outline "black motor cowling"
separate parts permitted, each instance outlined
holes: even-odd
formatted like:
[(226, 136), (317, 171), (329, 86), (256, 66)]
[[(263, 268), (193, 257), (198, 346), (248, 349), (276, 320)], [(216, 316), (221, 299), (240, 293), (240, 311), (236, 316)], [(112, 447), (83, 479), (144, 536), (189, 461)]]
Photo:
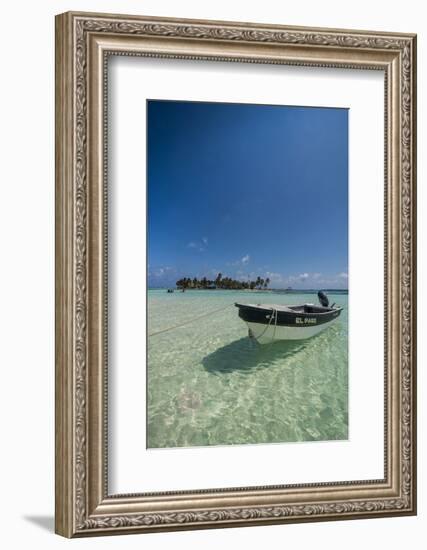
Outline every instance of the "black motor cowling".
[(323, 291), (319, 291), (318, 293), (318, 297), (320, 304), (324, 307), (329, 307), (329, 301), (326, 295)]

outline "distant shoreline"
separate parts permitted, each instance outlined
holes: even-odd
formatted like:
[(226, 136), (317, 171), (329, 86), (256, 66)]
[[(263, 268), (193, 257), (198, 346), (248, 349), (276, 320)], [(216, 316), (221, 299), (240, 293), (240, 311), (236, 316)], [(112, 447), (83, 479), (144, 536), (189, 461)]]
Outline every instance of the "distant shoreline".
[[(329, 293), (339, 293), (348, 294), (348, 289), (327, 289), (323, 288), (315, 289), (276, 289), (272, 288), (264, 289), (243, 289), (221, 288), (211, 288), (213, 289), (205, 288), (189, 288), (184, 290), (185, 292), (192, 291), (204, 291), (212, 293), (220, 291), (235, 292), (261, 293), (272, 292), (276, 292), (284, 294), (316, 293), (320, 290)], [(166, 290), (171, 289), (179, 293), (182, 289), (174, 287), (148, 287), (148, 290)]]

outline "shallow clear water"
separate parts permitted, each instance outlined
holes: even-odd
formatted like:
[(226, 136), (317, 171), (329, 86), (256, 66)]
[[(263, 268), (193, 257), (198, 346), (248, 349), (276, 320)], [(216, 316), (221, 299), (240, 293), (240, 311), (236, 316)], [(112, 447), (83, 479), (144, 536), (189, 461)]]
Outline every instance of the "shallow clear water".
[(223, 310), (170, 331), (148, 337), (148, 385), (147, 444), (149, 448), (309, 441), (348, 439), (348, 295), (327, 293), (330, 301), (345, 307), (338, 321), (319, 335), (307, 340), (290, 342), (278, 342), (261, 346), (249, 338), (246, 324), (239, 317), (234, 302), (291, 304), (318, 303), (316, 294), (281, 294), (269, 292), (221, 291), (199, 290), (169, 293), (165, 289), (148, 291), (148, 334), (192, 320), (205, 313), (230, 305)]

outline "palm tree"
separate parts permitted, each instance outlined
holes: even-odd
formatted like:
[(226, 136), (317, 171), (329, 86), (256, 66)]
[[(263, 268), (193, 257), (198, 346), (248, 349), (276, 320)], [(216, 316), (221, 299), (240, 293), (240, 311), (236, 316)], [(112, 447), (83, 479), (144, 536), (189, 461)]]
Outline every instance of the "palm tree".
[(253, 281), (248, 278), (248, 280), (242, 280), (229, 277), (223, 277), (221, 273), (218, 273), (217, 277), (213, 280), (209, 279), (205, 276), (199, 280), (197, 277), (191, 278), (184, 277), (176, 281), (176, 286), (181, 289), (193, 288), (200, 289), (204, 289), (216, 287), (229, 290), (232, 289), (249, 289), (253, 290), (257, 288), (259, 290), (267, 288), (270, 282), (269, 278), (264, 279), (259, 276)]
[(191, 283), (191, 279), (188, 279), (184, 277), (185, 278), (182, 278), (177, 281), (176, 282), (176, 286), (179, 288), (187, 288), (189, 284), (190, 281)]

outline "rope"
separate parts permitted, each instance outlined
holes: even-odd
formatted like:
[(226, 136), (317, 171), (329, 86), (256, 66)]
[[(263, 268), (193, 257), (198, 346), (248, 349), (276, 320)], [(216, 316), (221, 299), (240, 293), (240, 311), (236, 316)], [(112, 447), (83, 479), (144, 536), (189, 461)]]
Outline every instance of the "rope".
[(157, 331), (154, 332), (148, 335), (148, 337), (156, 336), (156, 335), (160, 334), (179, 328), (183, 326), (194, 322), (200, 319), (219, 312), (224, 310), (234, 304), (227, 304), (227, 305), (212, 311), (210, 311), (197, 317), (191, 319), (182, 323)]
[(273, 335), (272, 340), (272, 341), (275, 340), (276, 335), (277, 323), (278, 312), (277, 309), (274, 309), (275, 317), (275, 326)]
[(262, 337), (266, 332), (270, 326), (273, 319), (274, 317), (275, 319), (275, 326), (274, 333), (272, 339), (273, 340), (274, 340), (276, 332), (277, 324), (277, 309), (276, 309), (273, 307), (271, 308), (272, 312), (270, 316), (269, 321), (266, 327), (262, 333), (262, 334), (256, 337), (257, 339)]

